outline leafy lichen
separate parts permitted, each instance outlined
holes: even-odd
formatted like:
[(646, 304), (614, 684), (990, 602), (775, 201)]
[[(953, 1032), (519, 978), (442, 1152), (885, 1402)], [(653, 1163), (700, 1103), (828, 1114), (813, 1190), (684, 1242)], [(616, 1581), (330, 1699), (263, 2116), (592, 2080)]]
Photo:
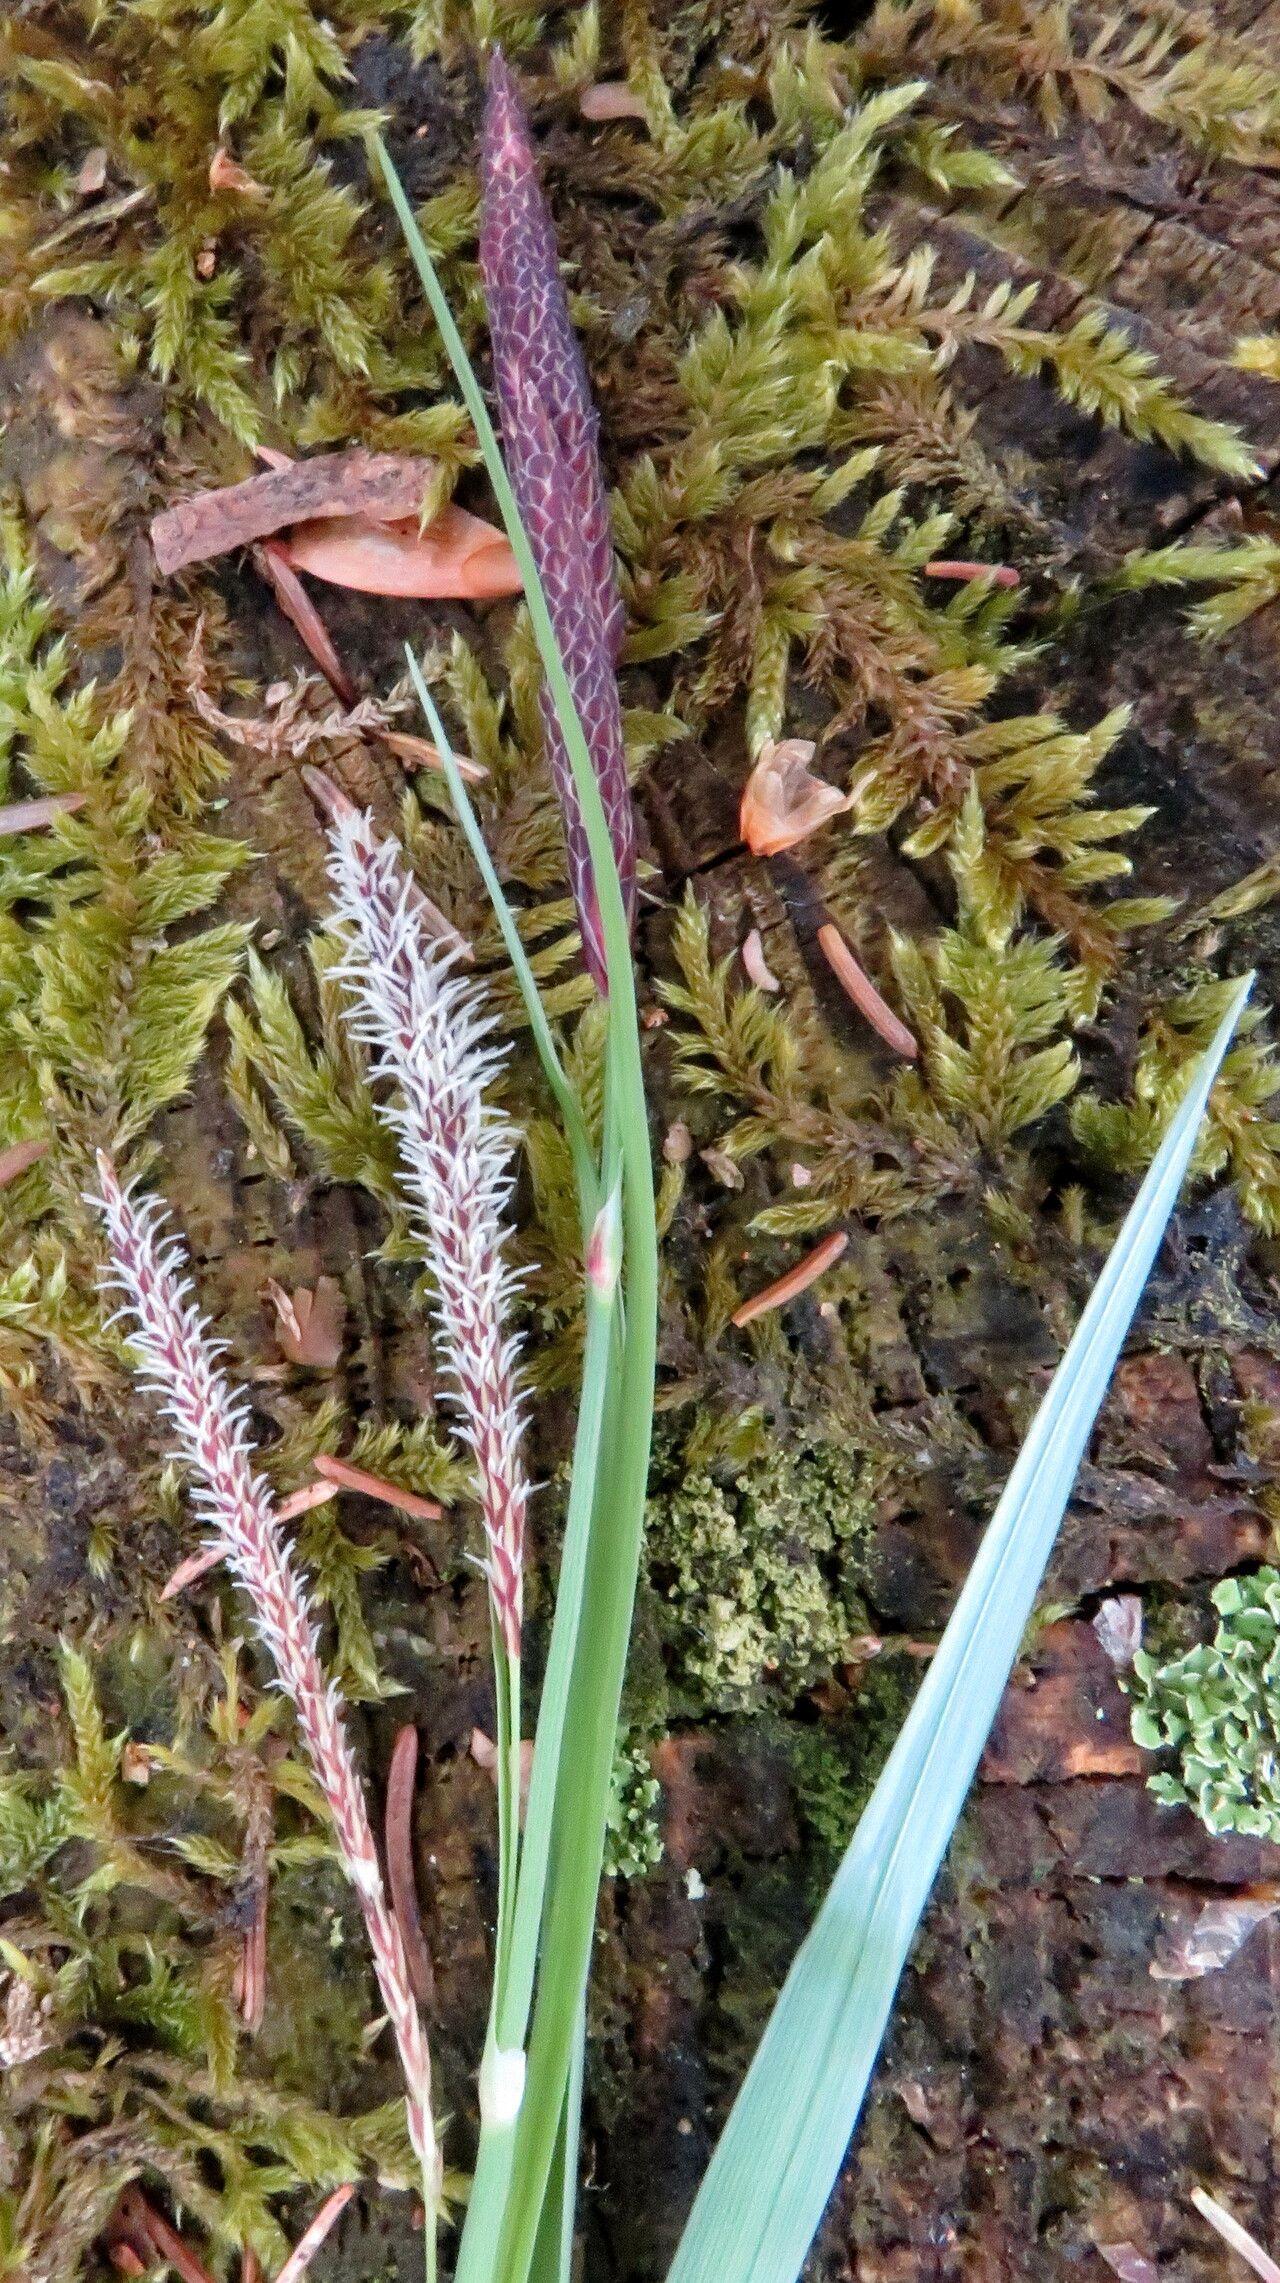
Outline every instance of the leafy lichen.
[(1190, 1805), (1210, 1831), (1280, 1841), (1280, 1572), (1266, 1567), (1247, 1577), (1229, 1577), (1214, 1588), (1211, 1598), (1219, 1617), (1212, 1638), (1162, 1663), (1149, 1651), (1140, 1651), (1134, 1661), (1132, 1730), (1136, 1742), (1148, 1751), (1172, 1751), (1176, 1765), (1149, 1778), (1149, 1788), (1162, 1802)]

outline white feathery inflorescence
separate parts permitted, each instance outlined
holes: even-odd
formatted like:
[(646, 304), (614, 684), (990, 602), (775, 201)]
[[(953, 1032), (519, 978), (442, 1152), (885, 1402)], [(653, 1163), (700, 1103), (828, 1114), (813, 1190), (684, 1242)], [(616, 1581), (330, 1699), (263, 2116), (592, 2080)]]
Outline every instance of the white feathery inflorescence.
[(388, 1906), (365, 1801), (343, 1725), (337, 1693), (321, 1666), (309, 1599), (279, 1528), (269, 1490), (252, 1466), (246, 1400), (216, 1366), (221, 1353), (195, 1300), (182, 1247), (165, 1229), (164, 1208), (154, 1199), (139, 1200), (123, 1187), (110, 1160), (99, 1154), (100, 1204), (109, 1236), (110, 1264), (104, 1282), (124, 1295), (128, 1334), (146, 1384), (160, 1397), (164, 1413), (176, 1430), (178, 1453), (194, 1479), (194, 1500), (217, 1548), (250, 1602), (256, 1630), (296, 1711), (298, 1725), (331, 1815), (344, 1867), (359, 1896), (383, 2002), (391, 2023), (406, 2082), (409, 2129), (430, 2189), (437, 2193), (441, 2172), (432, 2116), (430, 2061), (397, 1921)]
[(506, 1323), (515, 1281), (503, 1257), (504, 1216), (510, 1193), (513, 1136), (484, 1093), (503, 1058), (491, 1043), (494, 1026), (478, 982), (458, 972), (458, 945), (432, 934), (397, 842), (376, 839), (370, 818), (343, 802), (332, 807), (330, 875), (347, 952), (339, 970), (355, 996), (357, 1033), (374, 1052), (374, 1076), (394, 1082), (398, 1101), (386, 1112), (398, 1135), (415, 1222), (434, 1277), (444, 1360), (462, 1432), (476, 1459), (487, 1548), (487, 1572), (495, 1615), (508, 1655), (520, 1654), (525, 1523), (529, 1489), (521, 1453), (523, 1418), (516, 1390), (517, 1344)]

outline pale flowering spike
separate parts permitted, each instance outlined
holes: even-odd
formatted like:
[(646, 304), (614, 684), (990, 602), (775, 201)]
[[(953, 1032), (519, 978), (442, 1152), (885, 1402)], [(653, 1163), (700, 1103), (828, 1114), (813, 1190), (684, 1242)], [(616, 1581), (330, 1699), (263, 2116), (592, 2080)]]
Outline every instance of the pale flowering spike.
[(409, 2128), (431, 2196), (437, 2192), (442, 2169), (432, 2121), (430, 2056), (413, 1995), (400, 1929), (387, 1903), (365, 1801), (343, 1725), (337, 1693), (321, 1666), (308, 1596), (280, 1530), (268, 1488), (252, 1466), (246, 1398), (228, 1382), (215, 1361), (221, 1352), (194, 1297), (182, 1247), (166, 1230), (164, 1211), (155, 1199), (140, 1200), (122, 1187), (111, 1160), (99, 1154), (100, 1204), (110, 1241), (106, 1284), (122, 1293), (129, 1338), (142, 1374), (174, 1429), (178, 1455), (193, 1477), (194, 1499), (216, 1546), (248, 1600), (257, 1632), (295, 1709), (298, 1726), (332, 1818), (340, 1856), (360, 1901), (382, 2000), (393, 2030), (406, 2083)]
[[(539, 183), (531, 135), (514, 80), (499, 50), (489, 63), (482, 155), (482, 212), (479, 250), (506, 461), (598, 782), (630, 922), (634, 920), (636, 896), (635, 820), (625, 759), (615, 667), (625, 627), (616, 581), (609, 518), (597, 447), (598, 419), (560, 275), (553, 222)], [(552, 700), (544, 689), (541, 714), (549, 762), (564, 820), (570, 877), (588, 968), (602, 993), (607, 989), (604, 948), (591, 859), (572, 771)]]
[(475, 1455), (487, 1549), (487, 1575), (501, 1637), (512, 1659), (520, 1655), (524, 1544), (528, 1486), (521, 1450), (523, 1423), (516, 1387), (517, 1342), (506, 1326), (515, 1283), (502, 1253), (513, 1141), (508, 1126), (486, 1099), (486, 1088), (502, 1059), (491, 1043), (493, 1027), (478, 980), (459, 973), (457, 949), (428, 930), (398, 843), (376, 839), (368, 814), (339, 809), (330, 822), (330, 875), (347, 952), (339, 970), (355, 996), (357, 1032), (374, 1052), (374, 1076), (393, 1082), (398, 1098), (386, 1113), (400, 1140), (405, 1182), (420, 1238), (433, 1273), (444, 1364), (463, 1435)]

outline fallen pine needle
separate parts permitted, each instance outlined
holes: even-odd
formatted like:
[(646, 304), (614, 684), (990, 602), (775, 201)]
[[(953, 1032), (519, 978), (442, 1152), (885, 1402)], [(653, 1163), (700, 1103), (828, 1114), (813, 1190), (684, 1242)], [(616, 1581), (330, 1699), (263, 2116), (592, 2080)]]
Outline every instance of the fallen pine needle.
[(275, 2283), (297, 2283), (339, 2216), (355, 2193), (354, 2185), (346, 2184), (331, 2192), (275, 2278)]
[(400, 1926), (411, 1981), (418, 1999), (428, 2006), (434, 1997), (435, 1980), (433, 1963), (422, 1926), (413, 1856), (412, 1813), (418, 1753), (417, 1729), (409, 1722), (400, 1728), (393, 1750), (387, 1784), (384, 1814), (385, 1858), (392, 1906)]
[(1191, 2201), (1205, 2219), (1265, 2283), (1280, 2283), (1280, 2267), (1233, 2215), (1215, 2198), (1202, 2188), (1197, 2187), (1191, 2190)]
[(395, 1485), (381, 1477), (328, 1454), (319, 1454), (314, 1461), (316, 1472), (335, 1484), (402, 1510), (418, 1519), (435, 1520), (440, 1518), (443, 1510), (438, 1503)]
[(982, 578), (989, 579), (993, 585), (1005, 588), (1016, 588), (1021, 584), (1020, 574), (1014, 567), (1001, 564), (995, 565), (966, 560), (935, 559), (924, 564), (924, 576), (957, 581), (970, 581)]
[(175, 2230), (136, 2186), (131, 2186), (121, 2195), (118, 2211), (136, 2250), (152, 2250), (171, 2267), (184, 2283), (214, 2283), (208, 2271)]
[(323, 618), (279, 542), (267, 539), (254, 549), (254, 562), (275, 594), (278, 605), (342, 702), (350, 707), (357, 703), (357, 689), (338, 653)]
[(206, 1547), (183, 1560), (172, 1573), (160, 1591), (159, 1601), (167, 1602), (214, 1569), (223, 1558), (222, 1547)]
[(822, 923), (817, 932), (817, 941), (833, 973), (852, 1002), (884, 1041), (905, 1058), (914, 1060), (919, 1054), (918, 1044), (913, 1034), (893, 1012), (857, 961), (834, 921)]
[[(167, 1602), (217, 1567), (223, 1556), (220, 1547), (206, 1547), (186, 1558), (173, 1572), (160, 1591), (159, 1601)], [(337, 1496), (340, 1487), (336, 1481), (312, 1481), (280, 1501), (275, 1510), (277, 1521), (288, 1522)]]
[(41, 1158), (47, 1151), (49, 1145), (46, 1141), (28, 1140), (17, 1142), (0, 1151), (0, 1187), (17, 1178)]
[(788, 1304), (817, 1280), (845, 1252), (849, 1240), (846, 1232), (834, 1231), (797, 1265), (774, 1282), (741, 1304), (732, 1317), (733, 1324), (739, 1329), (761, 1316)]
[[(439, 749), (430, 741), (407, 732), (383, 729), (378, 732), (379, 741), (387, 746), (405, 766), (413, 769), (430, 768), (443, 772), (445, 765)], [(486, 767), (466, 757), (454, 754), (454, 759), (460, 776), (467, 782), (476, 783), (484, 781), (490, 775)]]
[(76, 813), (84, 804), (88, 796), (83, 792), (66, 792), (19, 802), (0, 807), (0, 837), (7, 837), (46, 826), (61, 816)]

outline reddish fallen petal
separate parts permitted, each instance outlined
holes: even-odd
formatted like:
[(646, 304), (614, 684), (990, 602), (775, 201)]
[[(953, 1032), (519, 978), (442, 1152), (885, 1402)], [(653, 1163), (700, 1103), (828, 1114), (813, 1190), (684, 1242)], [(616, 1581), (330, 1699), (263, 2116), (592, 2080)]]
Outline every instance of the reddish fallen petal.
[(824, 922), (817, 931), (817, 941), (833, 973), (852, 1002), (886, 1043), (906, 1059), (915, 1059), (920, 1051), (915, 1037), (887, 1004), (850, 950), (837, 926), (832, 922)]
[(222, 1547), (209, 1547), (188, 1557), (175, 1569), (160, 1591), (159, 1598), (161, 1602), (167, 1602), (214, 1569), (223, 1558)]
[[(380, 739), (408, 769), (430, 768), (443, 772), (444, 762), (438, 748), (430, 741), (408, 733), (386, 729), (378, 733)], [(464, 756), (454, 754), (459, 774), (466, 782), (477, 783), (485, 780), (490, 774), (486, 767)]]
[(522, 582), (514, 553), (502, 532), (450, 502), (422, 531), (415, 519), (377, 521), (363, 513), (330, 516), (297, 524), (282, 544), (293, 568), (354, 591), (428, 599), (488, 599), (520, 592)]
[(431, 2005), (435, 1990), (434, 1966), (422, 1927), (413, 1855), (412, 1814), (418, 1752), (418, 1733), (412, 1724), (404, 1724), (397, 1735), (388, 1776), (384, 1815), (384, 1834), (387, 1875), (393, 1909), (399, 1925), (411, 1982), (416, 1996), (423, 2005)]
[(1254, 2238), (1217, 2199), (1199, 2187), (1191, 2190), (1191, 2200), (1195, 2207), (1224, 2240), (1239, 2254), (1264, 2283), (1280, 2283), (1280, 2267)]
[(439, 1520), (443, 1510), (438, 1503), (402, 1488), (374, 1474), (328, 1454), (320, 1454), (314, 1461), (316, 1472), (344, 1488), (387, 1504), (422, 1520)]
[(815, 775), (810, 766), (817, 750), (813, 742), (802, 738), (765, 742), (744, 789), (740, 809), (740, 831), (745, 844), (758, 856), (773, 856), (797, 844), (834, 816), (850, 808), (852, 798)]
[(84, 792), (69, 792), (35, 798), (0, 807), (0, 837), (10, 836), (46, 826), (60, 816), (72, 814), (84, 806), (87, 796)]
[(263, 2283), (262, 2268), (256, 2252), (251, 2244), (245, 2242), (242, 2252), (240, 2274), (240, 2283)]
[(138, 2278), (146, 2273), (146, 2263), (130, 2243), (116, 2240), (107, 2246), (108, 2259), (117, 2272), (129, 2278)]
[(959, 581), (970, 581), (980, 578), (989, 578), (994, 585), (1004, 588), (1016, 588), (1021, 584), (1019, 572), (1011, 566), (1000, 564), (995, 565), (959, 559), (953, 560), (935, 559), (924, 564), (924, 575), (939, 579)]
[(357, 690), (338, 653), (323, 619), (280, 544), (268, 539), (254, 550), (255, 563), (272, 588), (281, 611), (294, 627), (309, 652), (338, 696), (350, 707), (356, 702)]
[(158, 514), (151, 522), (151, 540), (158, 568), (164, 576), (318, 517), (365, 514), (396, 518), (415, 517), (434, 469), (429, 460), (352, 448), (265, 469), (238, 484), (199, 492)]
[(88, 152), (82, 162), (76, 178), (76, 191), (82, 197), (96, 196), (105, 187), (108, 170), (108, 154), (104, 146), (96, 146)]
[(341, 1358), (346, 1322), (346, 1301), (340, 1284), (333, 1277), (321, 1276), (314, 1288), (299, 1287), (290, 1292), (273, 1279), (268, 1279), (263, 1290), (276, 1312), (278, 1344), (288, 1360), (300, 1366), (331, 1370)]
[(268, 189), (248, 172), (222, 145), (215, 147), (208, 170), (208, 182), (210, 190), (235, 194), (259, 202), (265, 202), (270, 196)]
[(49, 1145), (47, 1141), (26, 1140), (15, 1143), (0, 1151), (0, 1187), (17, 1178), (47, 1153)]
[(732, 1322), (740, 1328), (763, 1315), (786, 1305), (815, 1282), (847, 1249), (849, 1239), (844, 1231), (834, 1231), (794, 1268), (743, 1303), (733, 1315)]
[(149, 2244), (185, 2283), (214, 2283), (208, 2271), (175, 2230), (135, 2185), (126, 2190), (120, 2199), (119, 2212), (136, 2244), (140, 2238)]
[(768, 966), (759, 929), (752, 929), (743, 943), (741, 954), (743, 966), (749, 979), (756, 988), (767, 993), (776, 993), (780, 988), (780, 984)]
[(297, 2283), (339, 2216), (355, 2193), (354, 2185), (346, 2184), (331, 2193), (278, 2273), (274, 2283)]
[(594, 82), (582, 90), (579, 96), (579, 109), (584, 118), (595, 124), (629, 117), (644, 122), (646, 118), (645, 108), (639, 96), (623, 81)]

